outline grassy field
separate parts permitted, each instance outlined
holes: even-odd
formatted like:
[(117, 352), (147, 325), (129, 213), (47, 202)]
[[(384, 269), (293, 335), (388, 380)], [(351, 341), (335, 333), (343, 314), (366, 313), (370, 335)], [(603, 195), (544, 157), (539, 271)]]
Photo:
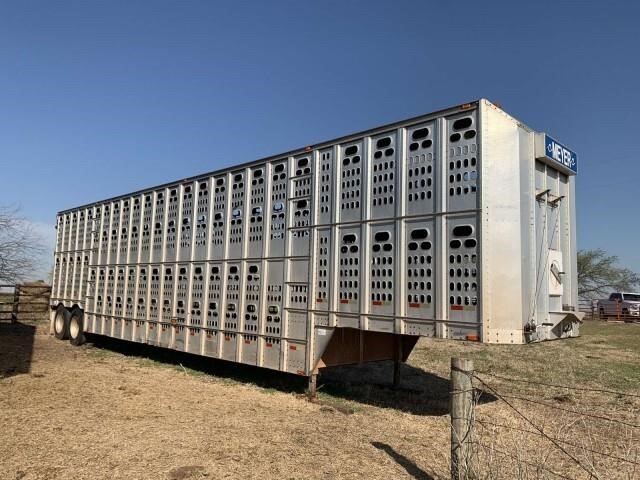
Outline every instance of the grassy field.
[[(447, 478), (449, 457), (448, 380), (451, 356), (471, 357), (485, 385), (476, 380), (479, 391), (474, 437), (477, 478), (556, 478), (558, 474), (570, 478), (637, 478), (640, 448), (640, 401), (640, 375), (640, 324), (608, 324), (585, 322), (581, 338), (521, 346), (496, 345), (421, 339), (402, 371), (402, 388), (391, 388), (392, 364), (385, 362), (325, 371), (319, 381), (319, 402), (306, 401), (304, 379), (129, 343), (96, 338), (94, 343), (78, 349), (50, 337), (42, 327), (30, 330), (24, 325), (0, 332), (0, 478), (40, 479), (45, 478), (160, 478), (175, 479), (242, 478)], [(588, 391), (516, 382), (501, 377), (600, 390)], [(571, 458), (538, 432), (536, 426), (566, 449)], [(605, 392), (612, 389), (628, 395)]]

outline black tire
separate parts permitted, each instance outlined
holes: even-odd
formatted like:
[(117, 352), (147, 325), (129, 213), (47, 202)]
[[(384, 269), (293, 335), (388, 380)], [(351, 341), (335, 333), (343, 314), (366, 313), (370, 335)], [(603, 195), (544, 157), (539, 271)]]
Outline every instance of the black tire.
[(626, 323), (630, 323), (632, 320), (630, 319), (629, 310), (627, 309), (623, 309), (622, 312), (623, 321)]
[(84, 332), (84, 319), (82, 310), (76, 309), (78, 310), (74, 310), (70, 316), (69, 325), (69, 340), (72, 345), (76, 346), (80, 346), (86, 342), (86, 338)]
[(600, 317), (605, 318), (606, 318), (605, 312), (604, 308), (600, 308), (599, 313)]
[(53, 328), (55, 337), (60, 340), (64, 340), (69, 338), (69, 327), (70, 313), (62, 304), (57, 307), (56, 313), (54, 319)]

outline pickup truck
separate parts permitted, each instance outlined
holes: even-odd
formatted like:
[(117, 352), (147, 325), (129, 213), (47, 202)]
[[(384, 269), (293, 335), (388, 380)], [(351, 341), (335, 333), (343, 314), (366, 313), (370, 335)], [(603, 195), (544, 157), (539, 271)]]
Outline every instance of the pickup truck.
[(601, 300), (598, 303), (599, 315), (605, 317), (609, 316), (632, 317), (640, 317), (640, 293), (630, 293), (616, 292), (610, 294), (609, 299)]

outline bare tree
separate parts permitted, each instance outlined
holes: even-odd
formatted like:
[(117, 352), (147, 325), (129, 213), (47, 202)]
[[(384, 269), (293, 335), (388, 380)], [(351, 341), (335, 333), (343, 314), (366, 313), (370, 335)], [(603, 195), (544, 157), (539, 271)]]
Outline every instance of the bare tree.
[(634, 272), (630, 269), (618, 266), (618, 257), (613, 255), (608, 255), (603, 249), (595, 249), (593, 250), (579, 250), (577, 257), (578, 281), (578, 294), (581, 299), (586, 300), (591, 300), (605, 297), (612, 291), (628, 291), (632, 290), (640, 285), (640, 275)]
[(22, 280), (34, 271), (38, 260), (44, 252), (43, 240), (35, 231), (29, 222), (19, 215), (19, 209), (15, 207), (0, 206), (0, 283), (16, 283)]

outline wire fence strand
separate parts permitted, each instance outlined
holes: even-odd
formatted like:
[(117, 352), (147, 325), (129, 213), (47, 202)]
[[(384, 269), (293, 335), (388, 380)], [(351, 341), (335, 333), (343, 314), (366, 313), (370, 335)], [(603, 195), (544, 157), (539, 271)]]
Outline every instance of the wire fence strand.
[[(486, 388), (490, 390), (492, 394), (501, 400), (512, 410), (527, 423), (542, 435), (547, 440), (578, 466), (592, 478), (598, 479), (599, 478), (597, 474), (588, 468), (559, 442), (552, 437), (548, 436), (543, 430), (518, 409), (508, 400), (504, 397), (494, 388), (476, 375), (473, 376)], [(543, 402), (535, 402), (539, 404)]]
[(484, 371), (477, 371), (476, 369), (475, 373), (494, 377), (502, 380), (535, 385), (566, 389), (598, 393), (602, 393), (629, 397), (640, 398), (640, 394), (636, 394), (604, 389), (571, 386), (540, 382), (504, 376), (490, 372)]
[[(640, 466), (640, 462), (632, 460), (615, 455), (592, 449), (588, 447), (555, 437), (550, 437), (548, 438), (552, 438), (556, 441), (576, 448), (579, 448), (585, 451), (613, 459), (619, 461)], [(548, 435), (539, 433), (538, 431), (530, 430), (523, 428), (490, 422), (476, 418), (475, 422), (484, 427), (487, 426), (491, 426), (513, 430), (538, 436), (543, 438)]]

